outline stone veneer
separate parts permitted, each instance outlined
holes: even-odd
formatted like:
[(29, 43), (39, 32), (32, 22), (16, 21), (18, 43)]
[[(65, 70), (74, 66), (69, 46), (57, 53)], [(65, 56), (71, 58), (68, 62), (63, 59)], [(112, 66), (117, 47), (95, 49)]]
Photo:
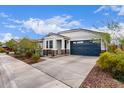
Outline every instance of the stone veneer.
[(43, 50), (43, 56), (53, 56), (60, 55), (69, 54), (69, 50), (60, 50), (60, 53), (59, 50)]

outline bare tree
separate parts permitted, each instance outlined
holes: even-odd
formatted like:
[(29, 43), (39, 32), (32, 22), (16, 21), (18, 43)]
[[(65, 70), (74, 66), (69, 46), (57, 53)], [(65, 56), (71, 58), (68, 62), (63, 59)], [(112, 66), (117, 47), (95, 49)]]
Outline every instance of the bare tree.
[(120, 32), (122, 27), (120, 26), (119, 22), (113, 19), (109, 18), (108, 20), (100, 21), (100, 23), (105, 27), (101, 29), (99, 28), (100, 27), (94, 26), (97, 30), (101, 31), (100, 30), (102, 30), (102, 32), (105, 32), (103, 33), (101, 33), (99, 36), (101, 37), (104, 44), (106, 51), (109, 45), (110, 44), (111, 44), (115, 45), (120, 46), (118, 45), (120, 36), (119, 32)]

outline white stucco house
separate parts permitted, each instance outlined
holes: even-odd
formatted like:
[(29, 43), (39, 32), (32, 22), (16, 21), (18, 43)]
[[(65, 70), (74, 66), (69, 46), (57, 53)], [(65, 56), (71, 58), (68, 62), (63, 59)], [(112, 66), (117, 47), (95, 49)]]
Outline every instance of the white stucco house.
[(50, 33), (43, 38), (41, 40), (41, 45), (43, 52), (44, 57), (46, 54), (46, 56), (51, 55), (55, 56), (56, 55), (68, 54), (77, 55), (94, 56), (98, 56), (101, 52), (105, 50), (104, 45), (102, 41), (100, 36), (99, 35), (100, 32), (84, 29), (74, 29), (72, 30), (62, 31), (58, 33)]

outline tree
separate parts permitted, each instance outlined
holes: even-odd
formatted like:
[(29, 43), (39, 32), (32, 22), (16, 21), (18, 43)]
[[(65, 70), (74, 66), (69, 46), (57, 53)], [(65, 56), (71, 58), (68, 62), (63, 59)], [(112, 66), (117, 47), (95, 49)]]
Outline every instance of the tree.
[(121, 45), (122, 50), (124, 50), (124, 37), (123, 37), (119, 39), (119, 41)]
[(13, 50), (14, 50), (15, 46), (16, 48), (16, 44), (17, 44), (15, 40), (12, 39), (8, 41), (5, 43), (6, 46)]
[(106, 33), (100, 33), (99, 36), (100, 36), (105, 47), (106, 52), (111, 41), (111, 37), (110, 34)]
[(120, 32), (122, 27), (120, 25), (118, 22), (112, 19), (111, 21), (111, 18), (108, 22), (108, 20), (104, 22), (102, 20), (101, 23), (103, 23), (104, 27), (103, 29), (99, 29), (99, 28), (95, 26), (95, 27), (97, 30), (101, 30), (105, 32), (103, 33), (100, 34), (100, 35), (104, 44), (106, 51), (108, 49), (108, 45), (111, 44), (115, 46), (117, 45), (118, 46), (120, 36), (119, 32)]
[(24, 56), (31, 57), (33, 54), (37, 53), (37, 49), (39, 48), (37, 41), (28, 39), (29, 38), (24, 38), (18, 43), (17, 48), (18, 49), (16, 49), (18, 54), (22, 56)]
[(3, 45), (1, 41), (0, 44), (1, 47)]
[(122, 27), (121, 27), (119, 23), (113, 20), (107, 23), (107, 27), (110, 32), (112, 39), (113, 42), (111, 42), (115, 45), (118, 45), (120, 36), (119, 33), (120, 32)]

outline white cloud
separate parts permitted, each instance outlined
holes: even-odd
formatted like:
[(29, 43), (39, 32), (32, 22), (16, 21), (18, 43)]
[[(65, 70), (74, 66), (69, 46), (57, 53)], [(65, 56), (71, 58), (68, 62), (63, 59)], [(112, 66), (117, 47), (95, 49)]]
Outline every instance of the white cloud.
[(99, 7), (96, 11), (95, 9), (94, 13), (97, 13), (107, 8), (105, 7), (107, 6), (103, 6)]
[(1, 12), (0, 15), (0, 17), (10, 17), (8, 15), (3, 12)]
[(118, 14), (119, 15), (124, 15), (124, 5), (120, 10)]
[(109, 9), (115, 12), (117, 12), (118, 15), (124, 15), (124, 6), (114, 5), (110, 6), (103, 6), (99, 7), (96, 11), (93, 12), (96, 13), (97, 13), (104, 10), (109, 10)]
[(108, 13), (104, 13), (105, 16), (108, 16), (110, 14)]
[(4, 25), (5, 27), (10, 28), (16, 28), (16, 25)]
[(65, 30), (72, 28), (80, 27), (81, 25), (80, 21), (74, 20), (72, 20), (72, 16), (64, 15), (62, 16), (55, 16), (51, 18), (47, 19), (44, 20), (35, 18), (31, 18), (23, 22), (24, 27), (29, 30), (31, 29), (33, 31), (38, 34), (41, 34), (46, 33), (44, 34), (51, 32), (57, 32)]
[(9, 18), (8, 19), (8, 20), (14, 23), (20, 24), (24, 22), (23, 21), (15, 19)]
[(10, 33), (0, 33), (0, 41), (3, 42), (10, 41), (8, 40), (15, 39), (19, 39), (19, 37), (14, 36)]
[(35, 32), (37, 34), (46, 34), (50, 32), (54, 32), (54, 33), (65, 30), (76, 28), (80, 28), (81, 26), (81, 20), (74, 20), (73, 21), (72, 16), (68, 15), (63, 15), (61, 16), (55, 16), (50, 18), (44, 19), (34, 18), (30, 18), (26, 20), (21, 20), (10, 18), (7, 19), (8, 22), (6, 23), (7, 22), (2, 23), (5, 27), (14, 29), (15, 28), (22, 33), (28, 32), (31, 31)]

